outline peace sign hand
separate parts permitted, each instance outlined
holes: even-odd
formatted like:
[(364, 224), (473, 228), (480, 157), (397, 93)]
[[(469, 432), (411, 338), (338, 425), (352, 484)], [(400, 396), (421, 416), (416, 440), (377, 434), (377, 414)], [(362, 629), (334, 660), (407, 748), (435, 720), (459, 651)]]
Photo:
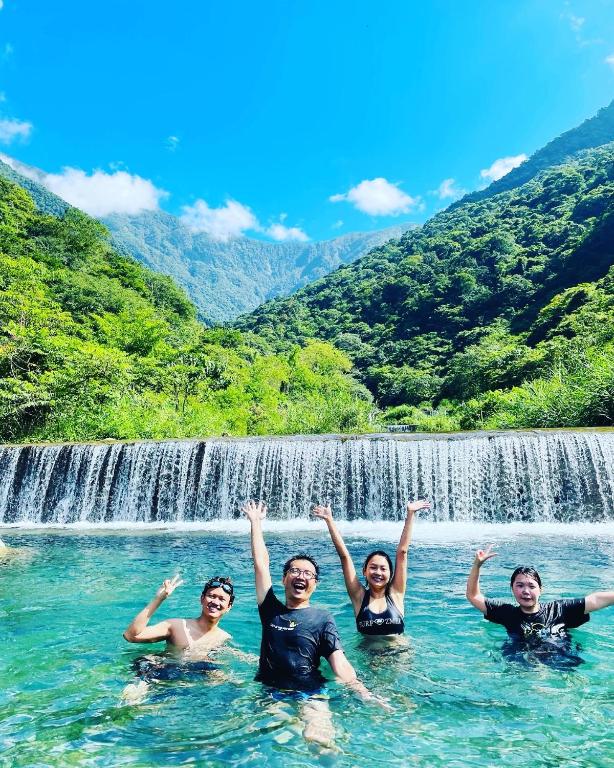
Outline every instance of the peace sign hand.
[(475, 558), (475, 562), (480, 566), (484, 564), (488, 560), (498, 555), (498, 553), (491, 551), (494, 545), (490, 544), (485, 550), (479, 549), (476, 553)]
[(156, 593), (156, 597), (160, 598), (163, 600), (170, 596), (176, 588), (180, 586), (184, 583), (178, 573), (171, 579), (166, 579)]

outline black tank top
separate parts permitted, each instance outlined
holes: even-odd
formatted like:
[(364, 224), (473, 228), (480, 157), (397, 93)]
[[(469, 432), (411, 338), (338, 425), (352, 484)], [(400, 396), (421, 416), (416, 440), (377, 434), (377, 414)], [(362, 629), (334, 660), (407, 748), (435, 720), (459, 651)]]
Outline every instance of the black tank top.
[(400, 634), (404, 632), (404, 620), (399, 610), (388, 593), (386, 593), (386, 609), (381, 613), (374, 613), (369, 608), (370, 594), (369, 590), (365, 590), (365, 594), (359, 611), (356, 617), (356, 622), (357, 630), (362, 634), (367, 635), (378, 636)]

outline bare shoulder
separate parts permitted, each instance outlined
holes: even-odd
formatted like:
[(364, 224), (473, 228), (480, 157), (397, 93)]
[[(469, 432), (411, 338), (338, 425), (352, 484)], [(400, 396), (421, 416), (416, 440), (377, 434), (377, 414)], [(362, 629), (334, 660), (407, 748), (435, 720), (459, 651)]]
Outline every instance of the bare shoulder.
[(232, 639), (232, 637), (229, 633), (224, 630), (218, 628), (217, 633), (216, 640), (221, 644), (228, 641)]

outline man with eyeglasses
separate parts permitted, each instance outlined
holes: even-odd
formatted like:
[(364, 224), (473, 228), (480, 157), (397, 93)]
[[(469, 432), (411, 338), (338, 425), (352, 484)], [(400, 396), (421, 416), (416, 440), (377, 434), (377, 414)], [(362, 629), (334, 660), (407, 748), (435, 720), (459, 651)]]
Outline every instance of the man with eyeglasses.
[(262, 521), (266, 515), (267, 507), (261, 502), (249, 501), (241, 508), (251, 524), (251, 543), (255, 574), (256, 593), (262, 628), (262, 635), (259, 666), (256, 679), (273, 688), (295, 691), (295, 696), (303, 703), (304, 737), (329, 747), (335, 737), (328, 706), (322, 695), (325, 680), (319, 669), (321, 657), (326, 659), (337, 679), (350, 687), (363, 698), (389, 708), (386, 702), (370, 693), (358, 679), (352, 666), (345, 657), (334, 620), (329, 611), (310, 606), (310, 600), (319, 579), (319, 566), (309, 554), (301, 553), (290, 558), (284, 565), (282, 582), (285, 593), (285, 602), (281, 602), (274, 594), (270, 572), (270, 562), (262, 531)]
[(228, 577), (216, 576), (205, 583), (200, 597), (201, 613), (197, 619), (184, 619), (174, 618), (162, 621), (152, 626), (148, 626), (149, 621), (159, 607), (183, 582), (178, 575), (171, 579), (166, 579), (156, 593), (153, 599), (132, 621), (122, 636), (130, 643), (151, 643), (166, 640), (167, 644), (190, 655), (204, 657), (211, 651), (230, 639), (230, 635), (218, 626), (221, 619), (230, 609), (234, 601), (234, 591), (232, 583)]

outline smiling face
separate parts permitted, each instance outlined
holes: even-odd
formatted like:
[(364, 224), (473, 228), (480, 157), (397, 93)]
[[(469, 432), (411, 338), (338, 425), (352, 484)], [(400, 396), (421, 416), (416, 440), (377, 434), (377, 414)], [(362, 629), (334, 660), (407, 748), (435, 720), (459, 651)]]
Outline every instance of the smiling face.
[(375, 554), (368, 559), (363, 570), (363, 573), (370, 588), (378, 590), (384, 588), (389, 582), (391, 578), (391, 572), (389, 564), (385, 556)]
[(209, 588), (201, 597), (202, 614), (211, 621), (219, 621), (225, 613), (229, 612), (231, 605), (230, 596), (220, 587)]
[(312, 562), (301, 558), (290, 561), (288, 570), (284, 576), (282, 582), (285, 589), (286, 601), (295, 602), (299, 602), (308, 601), (315, 589), (317, 584), (315, 568)]
[(541, 594), (541, 588), (536, 579), (529, 575), (525, 574), (518, 574), (515, 578), (512, 584), (512, 591), (515, 598), (521, 608), (524, 612), (531, 613), (536, 612), (539, 607), (539, 598)]

